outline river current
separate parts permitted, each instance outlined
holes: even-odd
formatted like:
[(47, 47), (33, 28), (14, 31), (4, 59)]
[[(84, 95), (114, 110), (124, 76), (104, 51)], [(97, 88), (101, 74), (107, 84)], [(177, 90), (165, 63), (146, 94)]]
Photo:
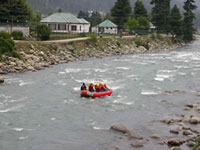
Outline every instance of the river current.
[[(118, 133), (109, 130), (110, 126), (117, 123), (122, 123), (130, 129), (137, 131), (147, 141), (152, 134), (158, 134), (161, 136), (170, 136), (169, 127), (158, 123), (151, 123), (158, 120), (176, 116), (180, 114), (189, 114), (190, 112), (184, 111), (182, 105), (199, 101), (199, 97), (197, 95), (200, 91), (200, 50), (200, 41), (198, 40), (192, 44), (178, 49), (174, 51), (157, 53), (128, 55), (104, 58), (102, 59), (92, 59), (85, 61), (72, 62), (51, 67), (41, 71), (35, 72), (28, 72), (21, 74), (12, 74), (6, 75), (5, 83), (0, 86), (0, 149), (3, 150), (112, 150), (117, 147), (123, 150), (132, 150), (130, 143), (133, 141)], [(82, 82), (88, 83), (93, 82), (104, 82), (113, 89), (113, 95), (106, 97), (93, 99), (81, 98), (79, 91)], [(156, 141), (151, 141), (146, 143), (142, 149), (147, 150), (167, 150), (168, 147), (156, 143)]]

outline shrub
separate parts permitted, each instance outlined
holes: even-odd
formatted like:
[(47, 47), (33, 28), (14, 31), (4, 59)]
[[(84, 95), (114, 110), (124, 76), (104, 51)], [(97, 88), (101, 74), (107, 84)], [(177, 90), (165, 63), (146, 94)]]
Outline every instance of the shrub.
[(41, 41), (42, 39), (42, 41), (45, 40), (49, 40), (51, 32), (51, 30), (48, 26), (44, 24), (41, 24), (37, 26), (37, 34)]
[(97, 38), (95, 34), (91, 34), (93, 35), (90, 35), (89, 41), (93, 43), (96, 43), (97, 42)]
[(13, 31), (12, 34), (11, 34), (15, 41), (16, 40), (24, 40), (23, 32), (21, 31)]
[(8, 52), (8, 53), (13, 51), (14, 47), (14, 42), (10, 39), (3, 39), (1, 36), (0, 39), (0, 54), (3, 54)]
[(137, 39), (136, 38), (135, 43), (137, 47), (142, 46), (145, 44), (139, 39)]
[(0, 37), (4, 39), (10, 39), (11, 38), (10, 34), (4, 31), (0, 31)]
[(194, 150), (198, 150), (198, 148), (200, 145), (200, 136), (199, 138), (198, 136), (197, 141), (193, 148), (191, 149)]
[(154, 33), (153, 32), (151, 36), (152, 40), (156, 40), (156, 34)]
[(163, 41), (164, 39), (162, 35), (161, 34), (157, 34), (157, 39), (160, 39), (158, 40)]
[(20, 54), (19, 55), (16, 51), (12, 51), (10, 54), (12, 57), (17, 58), (21, 60), (23, 60), (23, 59)]

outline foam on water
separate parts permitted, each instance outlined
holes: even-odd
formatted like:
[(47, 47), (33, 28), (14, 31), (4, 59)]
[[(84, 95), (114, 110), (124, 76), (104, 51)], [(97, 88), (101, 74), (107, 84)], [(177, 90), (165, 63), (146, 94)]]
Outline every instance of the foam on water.
[(142, 90), (141, 93), (143, 95), (156, 95), (160, 94), (160, 92), (156, 92), (152, 90)]
[(68, 84), (61, 80), (55, 83), (54, 84), (54, 85), (58, 85), (65, 86)]
[(19, 106), (14, 106), (10, 108), (8, 108), (4, 110), (0, 110), (0, 113), (5, 113), (13, 111), (19, 110), (19, 109), (24, 107), (24, 105), (17, 105)]
[(129, 68), (125, 67), (118, 67), (115, 69), (124, 70), (129, 70)]
[(26, 82), (22, 80), (19, 81), (19, 86), (30, 85), (30, 84), (34, 84), (36, 82)]
[(12, 128), (12, 130), (19, 132), (23, 131), (25, 129), (23, 128)]

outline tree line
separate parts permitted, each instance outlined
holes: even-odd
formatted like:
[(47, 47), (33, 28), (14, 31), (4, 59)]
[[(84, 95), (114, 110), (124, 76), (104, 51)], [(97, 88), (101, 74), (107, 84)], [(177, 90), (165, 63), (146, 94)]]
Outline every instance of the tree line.
[[(130, 0), (116, 0), (115, 5), (111, 8), (110, 12), (104, 18), (100, 17), (103, 16), (98, 12), (79, 11), (78, 16), (80, 18), (84, 18), (90, 22), (91, 26), (95, 26), (101, 22), (106, 19), (110, 19), (112, 21), (117, 24), (119, 29), (142, 30), (148, 30), (150, 27), (150, 22), (155, 26), (158, 33), (163, 33), (167, 34), (171, 33), (174, 37), (183, 39), (187, 42), (193, 40), (193, 35), (195, 30), (193, 26), (193, 22), (195, 18), (194, 10), (198, 7), (195, 4), (195, 0), (185, 0), (183, 8), (184, 12), (183, 17), (181, 14), (179, 8), (175, 4), (171, 9), (171, 0), (151, 0), (151, 4), (153, 7), (151, 13), (148, 13), (142, 1), (138, 0), (135, 3), (133, 8), (131, 7)], [(36, 26), (41, 18), (41, 14), (37, 12), (33, 12), (31, 7), (27, 4), (26, 0), (0, 0), (0, 16), (1, 14), (0, 22), (3, 23), (13, 22), (11, 23), (27, 22), (32, 25)]]

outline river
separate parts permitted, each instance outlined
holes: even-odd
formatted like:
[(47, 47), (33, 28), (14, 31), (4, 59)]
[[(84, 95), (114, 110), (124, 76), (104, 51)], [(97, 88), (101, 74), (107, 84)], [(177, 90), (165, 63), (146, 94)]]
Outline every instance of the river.
[[(93, 58), (86, 61), (80, 61), (54, 66), (38, 72), (28, 72), (20, 74), (13, 74), (5, 75), (6, 79), (4, 84), (0, 85), (0, 149), (3, 150), (112, 150), (118, 148), (122, 150), (132, 150), (130, 143), (134, 140), (115, 132), (109, 130), (110, 126), (116, 123), (122, 123), (130, 129), (136, 130), (147, 141), (142, 150), (167, 150), (168, 146), (159, 145), (157, 141), (149, 140), (151, 135), (156, 133), (162, 136), (170, 136), (169, 129), (171, 127), (158, 123), (151, 122), (170, 117), (175, 117), (181, 114), (190, 114), (191, 112), (183, 111), (183, 106), (188, 103), (198, 102), (199, 98), (196, 94), (200, 91), (200, 53), (199, 49), (200, 45), (200, 41), (198, 40), (192, 44), (178, 49), (174, 51), (158, 53), (127, 55), (97, 59)], [(79, 94), (79, 89), (82, 82), (88, 83), (93, 82), (106, 82), (108, 86), (113, 89), (113, 95), (108, 97), (92, 99), (81, 98)]]

